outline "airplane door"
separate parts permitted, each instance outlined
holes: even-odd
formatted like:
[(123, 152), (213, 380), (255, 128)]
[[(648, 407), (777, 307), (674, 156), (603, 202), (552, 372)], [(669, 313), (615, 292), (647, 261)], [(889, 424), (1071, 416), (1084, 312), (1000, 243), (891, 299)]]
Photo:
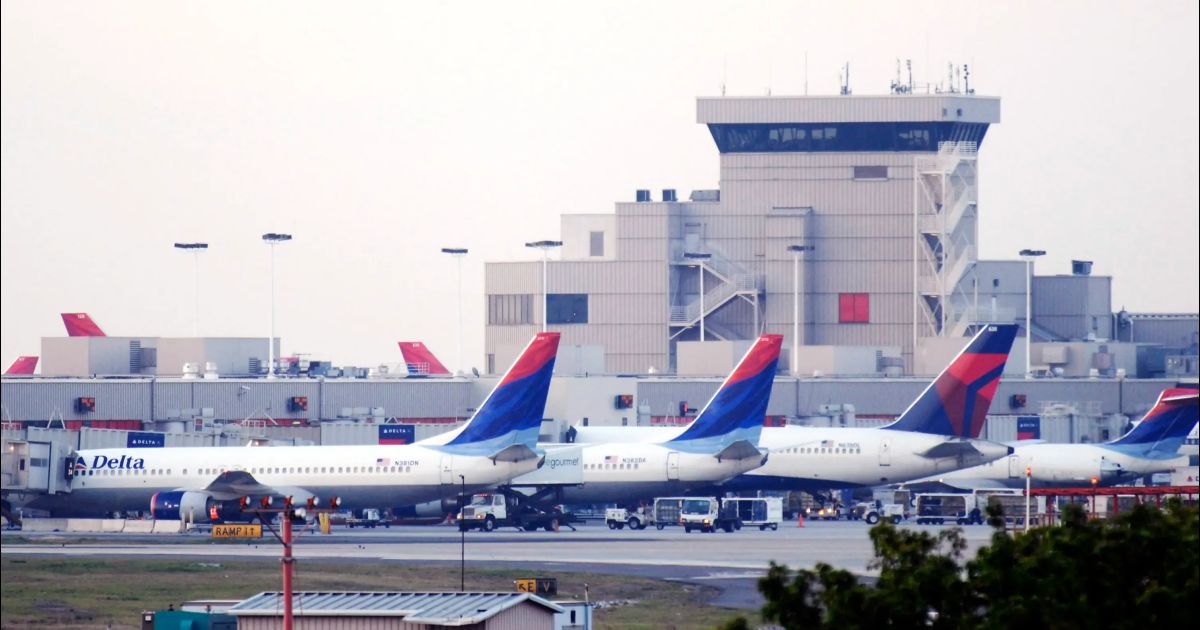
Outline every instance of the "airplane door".
[(667, 480), (679, 480), (679, 452), (669, 452), (667, 459)]
[(453, 463), (453, 456), (449, 455), (442, 455), (440, 462), (440, 483), (443, 485), (454, 485), (459, 481), (455, 478)]
[(879, 466), (891, 466), (891, 437), (883, 437), (880, 442), (879, 447)]
[(1019, 457), (1016, 454), (1008, 456), (1008, 478), (1013, 479), (1020, 478), (1023, 474), (1023, 470), (1021, 470), (1020, 461)]

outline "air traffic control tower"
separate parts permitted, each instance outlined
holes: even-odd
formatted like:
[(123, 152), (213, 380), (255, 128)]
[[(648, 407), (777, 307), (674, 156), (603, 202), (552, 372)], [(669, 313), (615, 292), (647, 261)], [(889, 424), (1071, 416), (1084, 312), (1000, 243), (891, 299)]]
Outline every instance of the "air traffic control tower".
[[(694, 191), (683, 201), (674, 190), (637, 191), (636, 202), (617, 202), (615, 214), (563, 215), (561, 260), (549, 262), (547, 281), (548, 328), (563, 333), (563, 343), (603, 347), (607, 373), (674, 369), (678, 341), (750, 340), (761, 332), (785, 334), (783, 366), (795, 338), (804, 353), (876, 348), (882, 371), (913, 373), (915, 353), (940, 338), (963, 337), (979, 322), (974, 272), (977, 259), (977, 154), (990, 124), (1000, 122), (1000, 98), (960, 93), (820, 96), (704, 97), (697, 99), (697, 121), (707, 127), (720, 154), (720, 189)], [(488, 312), (486, 339), (489, 367), (504, 365), (542, 324), (541, 262), (488, 263), (486, 277)]]

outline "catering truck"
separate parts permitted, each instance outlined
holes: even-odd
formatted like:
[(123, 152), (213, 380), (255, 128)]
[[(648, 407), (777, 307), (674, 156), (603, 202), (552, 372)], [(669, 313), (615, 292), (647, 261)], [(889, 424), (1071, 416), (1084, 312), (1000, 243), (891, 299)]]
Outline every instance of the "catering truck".
[(740, 524), (749, 527), (757, 527), (761, 530), (777, 530), (783, 517), (782, 499), (777, 497), (755, 497), (753, 498), (725, 498), (722, 502), (723, 507), (736, 515)]
[(539, 509), (529, 497), (518, 492), (510, 490), (499, 490), (492, 492), (475, 494), (460, 512), (458, 518), (458, 526), (461, 531), (476, 529), (489, 532), (501, 527), (512, 527), (526, 531), (534, 531), (540, 528), (549, 531), (557, 531), (564, 525), (574, 530), (572, 524), (576, 519), (568, 512), (564, 512), (559, 505), (546, 509)]

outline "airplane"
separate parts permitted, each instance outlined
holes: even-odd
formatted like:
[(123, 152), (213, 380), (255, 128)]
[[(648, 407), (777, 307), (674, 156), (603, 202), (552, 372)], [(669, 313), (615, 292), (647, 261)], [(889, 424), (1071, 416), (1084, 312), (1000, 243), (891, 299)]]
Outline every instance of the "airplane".
[(28, 506), (49, 511), (56, 516), (92, 515), (149, 508), (153, 518), (200, 522), (242, 518), (242, 501), (291, 496), (295, 505), (337, 497), (347, 509), (434, 501), (453, 502), (459, 493), (483, 490), (539, 467), (545, 455), (535, 450), (560, 337), (559, 333), (540, 333), (535, 336), (466, 424), (459, 429), (407, 445), (256, 447), (131, 448), (79, 450), (70, 461), (70, 493), (35, 498)]
[(782, 335), (764, 335), (759, 337), (692, 422), (655, 442), (610, 442), (570, 445), (540, 444), (548, 451), (578, 447), (582, 482), (548, 487), (517, 478), (512, 481), (512, 487), (539, 487), (535, 500), (544, 494), (557, 503), (599, 503), (614, 502), (631, 505), (642, 499), (678, 494), (693, 488), (716, 484), (762, 465), (767, 453), (756, 446), (764, 423), (767, 404), (775, 377), (782, 339)]
[(62, 320), (67, 331), (68, 336), (73, 337), (103, 337), (107, 335), (104, 332), (91, 318), (87, 313), (61, 313)]
[[(1016, 334), (1016, 324), (985, 325), (950, 364), (892, 424), (877, 428), (813, 427), (793, 426), (763, 428), (759, 445), (769, 451), (769, 460), (763, 465), (721, 485), (720, 490), (818, 490), (876, 486), (904, 481), (988, 462), (1009, 455), (1011, 447), (978, 439)], [(642, 433), (642, 440), (653, 439), (650, 428), (617, 428), (575, 427), (578, 442)]]
[(1163, 391), (1156, 402), (1139, 423), (1123, 436), (1102, 444), (1056, 444), (1035, 440), (1013, 441), (1014, 452), (1006, 458), (978, 466), (920, 480), (910, 485), (933, 484), (960, 489), (1011, 487), (1024, 488), (1027, 467), (1031, 476), (1031, 487), (1091, 487), (1094, 479), (1097, 486), (1112, 486), (1187, 465), (1187, 457), (1178, 453), (1183, 441), (1196, 426), (1200, 415), (1197, 389), (1172, 388)]
[(422, 342), (408, 342), (402, 341), (398, 344), (403, 356), (409, 375), (451, 376), (450, 372), (433, 354)]
[(5, 370), (4, 375), (30, 375), (34, 374), (39, 357), (37, 356), (20, 356)]

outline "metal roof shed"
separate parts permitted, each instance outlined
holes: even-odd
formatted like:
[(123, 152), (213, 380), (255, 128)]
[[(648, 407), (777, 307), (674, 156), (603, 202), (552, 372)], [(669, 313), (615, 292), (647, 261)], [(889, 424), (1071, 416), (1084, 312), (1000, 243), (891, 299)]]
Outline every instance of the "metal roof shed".
[[(491, 630), (553, 629), (555, 615), (564, 612), (561, 607), (529, 593), (486, 592), (299, 592), (292, 594), (296, 630), (383, 630), (422, 630), (436, 628), (475, 628)], [(278, 592), (263, 592), (233, 606), (228, 613), (237, 616), (240, 630), (264, 630), (282, 627), (282, 595)]]

